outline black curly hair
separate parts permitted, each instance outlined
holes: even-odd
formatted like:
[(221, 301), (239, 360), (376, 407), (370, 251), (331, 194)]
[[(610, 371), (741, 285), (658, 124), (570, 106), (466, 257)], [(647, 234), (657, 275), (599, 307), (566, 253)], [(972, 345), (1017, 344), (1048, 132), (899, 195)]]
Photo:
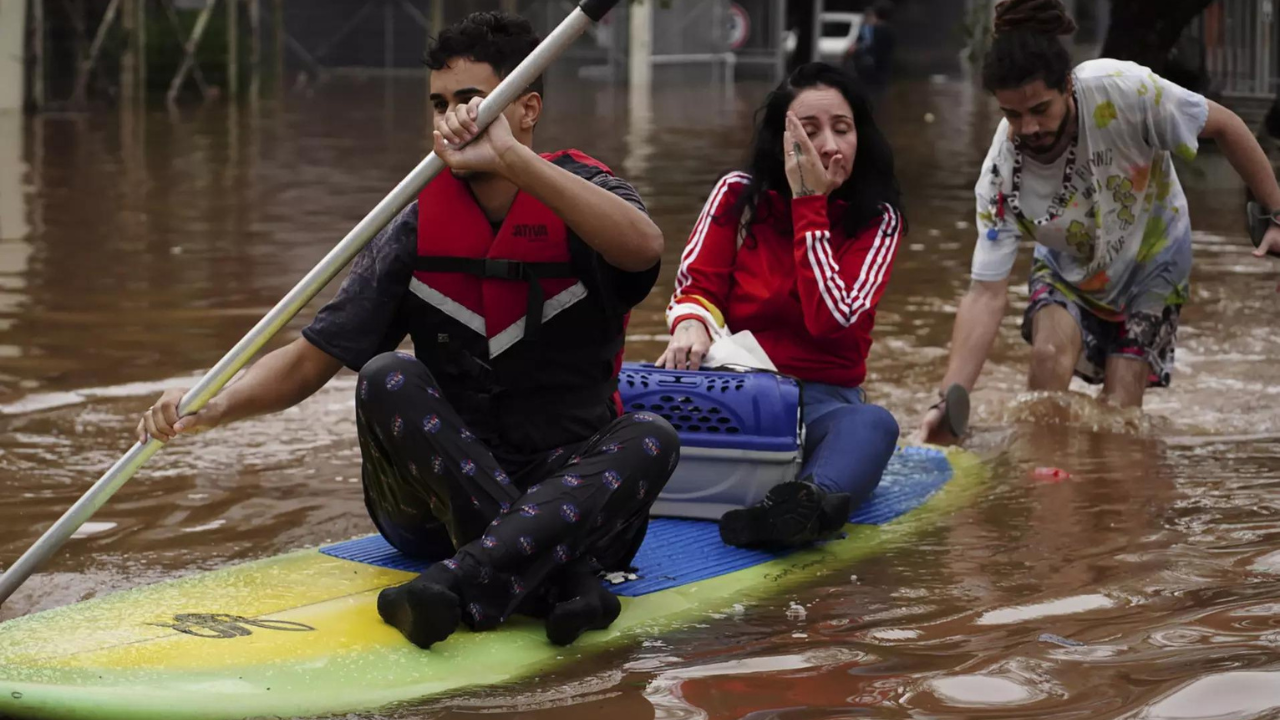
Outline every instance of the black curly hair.
[(1073, 34), (1077, 27), (1060, 0), (1006, 0), (996, 5), (994, 23), (995, 37), (986, 55), (983, 66), (983, 85), (988, 92), (1015, 89), (1041, 79), (1049, 89), (1066, 92), (1071, 68), (1071, 58), (1058, 36)]
[(747, 188), (728, 217), (739, 218), (748, 210), (752, 221), (772, 222), (767, 205), (759, 202), (765, 193), (772, 191), (790, 198), (791, 191), (786, 175), (782, 149), (786, 114), (797, 95), (807, 89), (825, 87), (837, 90), (848, 102), (853, 112), (858, 144), (850, 177), (830, 196), (850, 203), (843, 220), (843, 231), (851, 236), (870, 223), (878, 222), (883, 213), (881, 205), (887, 204), (902, 212), (903, 200), (895, 172), (892, 149), (875, 121), (869, 96), (853, 76), (844, 70), (822, 62), (803, 64), (768, 95), (763, 106), (757, 109), (755, 135), (745, 169), (751, 177)]
[[(451, 62), (461, 58), (490, 65), (499, 78), (504, 78), (538, 46), (541, 40), (529, 21), (519, 16), (498, 11), (474, 12), (459, 22), (446, 28), (430, 42), (424, 58), (425, 65), (432, 70), (439, 70), (448, 66)], [(543, 94), (543, 79), (541, 75), (528, 86), (527, 91)]]

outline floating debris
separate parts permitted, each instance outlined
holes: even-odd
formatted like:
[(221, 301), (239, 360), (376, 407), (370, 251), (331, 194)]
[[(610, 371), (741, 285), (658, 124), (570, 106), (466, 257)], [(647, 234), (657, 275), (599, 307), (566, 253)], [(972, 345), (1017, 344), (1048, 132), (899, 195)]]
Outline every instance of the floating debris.
[(1036, 479), (1047, 482), (1056, 482), (1067, 479), (1071, 477), (1070, 473), (1063, 469), (1051, 467), (1038, 467), (1033, 470), (1032, 474)]
[(1054, 634), (1044, 633), (1039, 636), (1038, 640), (1042, 642), (1046, 642), (1055, 644), (1066, 647), (1083, 647), (1085, 643)]
[(97, 522), (91, 521), (83, 523), (72, 535), (70, 539), (80, 539), (104, 533), (117, 527), (117, 523), (113, 522)]

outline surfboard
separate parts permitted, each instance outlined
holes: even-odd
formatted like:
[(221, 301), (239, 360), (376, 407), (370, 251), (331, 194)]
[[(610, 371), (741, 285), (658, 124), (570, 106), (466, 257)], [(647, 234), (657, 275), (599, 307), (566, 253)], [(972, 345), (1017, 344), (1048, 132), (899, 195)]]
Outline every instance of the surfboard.
[(392, 704), (527, 679), (600, 651), (708, 619), (708, 614), (767, 597), (830, 573), (846, 573), (856, 560), (880, 553), (946, 516), (965, 501), (985, 475), (980, 462), (964, 451), (900, 446), (874, 495), (854, 513), (843, 537), (785, 555), (725, 547), (713, 521), (655, 518), (635, 562), (637, 577), (610, 588), (622, 597), (623, 613), (609, 630), (587, 633), (568, 649), (551, 645), (537, 620), (516, 617), (494, 631), (474, 633), (464, 628), (427, 652), (415, 647), (379, 619), (375, 604), (380, 589), (410, 580), (425, 566), (400, 554), (376, 536), (291, 553), (138, 588), (0, 623), (0, 716), (17, 718), (213, 720), (268, 716), (292, 717), (374, 710)]

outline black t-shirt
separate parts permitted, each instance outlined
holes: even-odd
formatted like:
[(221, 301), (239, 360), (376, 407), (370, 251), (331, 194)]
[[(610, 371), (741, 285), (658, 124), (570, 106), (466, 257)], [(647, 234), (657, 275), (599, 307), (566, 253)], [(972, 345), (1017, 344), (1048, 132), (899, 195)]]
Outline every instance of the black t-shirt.
[[(418, 226), (418, 208), (416, 200), (403, 211), (356, 256), (350, 272), (334, 299), (321, 308), (311, 323), (301, 333), (310, 343), (356, 371), (378, 354), (395, 349), (406, 337), (409, 328), (403, 326), (404, 313), (398, 312), (407, 295), (417, 258)], [(588, 292), (586, 301), (603, 304), (611, 316), (625, 314), (647, 296), (656, 282), (659, 266), (640, 272), (624, 271), (609, 264), (592, 248), (570, 232), (569, 244), (571, 264)], [(556, 164), (619, 196), (642, 211), (648, 212), (635, 189), (625, 181), (598, 168), (567, 158), (562, 161), (558, 158)]]

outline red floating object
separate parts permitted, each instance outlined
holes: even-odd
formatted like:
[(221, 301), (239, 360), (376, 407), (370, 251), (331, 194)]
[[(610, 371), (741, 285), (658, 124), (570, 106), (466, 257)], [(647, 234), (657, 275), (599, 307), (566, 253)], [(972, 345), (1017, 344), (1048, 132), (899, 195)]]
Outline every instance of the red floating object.
[(1047, 482), (1056, 482), (1067, 479), (1071, 477), (1070, 473), (1060, 468), (1046, 467), (1037, 467), (1032, 473), (1035, 478)]

